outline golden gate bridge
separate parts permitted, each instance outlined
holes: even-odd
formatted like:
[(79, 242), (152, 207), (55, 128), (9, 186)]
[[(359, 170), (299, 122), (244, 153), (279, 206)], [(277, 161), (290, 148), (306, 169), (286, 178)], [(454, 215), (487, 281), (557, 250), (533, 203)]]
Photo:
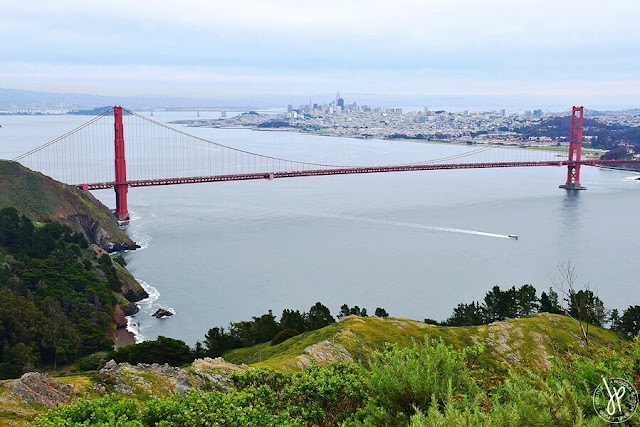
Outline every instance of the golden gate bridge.
[(171, 127), (122, 107), (116, 106), (63, 135), (17, 157), (13, 160), (65, 183), (74, 185), (85, 191), (114, 188), (116, 197), (115, 215), (120, 221), (128, 218), (128, 188), (195, 183), (318, 176), (435, 170), (559, 166), (567, 166), (566, 182), (559, 187), (569, 190), (581, 190), (580, 175), (581, 166), (640, 164), (640, 160), (632, 159), (608, 160), (582, 158), (584, 107), (572, 107), (571, 112), (571, 123), (566, 154), (559, 159), (558, 152), (543, 150), (512, 150), (511, 155), (516, 158), (504, 162), (504, 155), (494, 156), (499, 145), (488, 144), (449, 156), (415, 163), (366, 166), (339, 165), (299, 161), (270, 156), (227, 146)]

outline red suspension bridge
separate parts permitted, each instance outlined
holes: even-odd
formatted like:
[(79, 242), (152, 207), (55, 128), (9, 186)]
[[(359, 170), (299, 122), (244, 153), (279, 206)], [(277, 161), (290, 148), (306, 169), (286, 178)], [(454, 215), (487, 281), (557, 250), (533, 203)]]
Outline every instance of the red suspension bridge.
[(510, 149), (513, 160), (505, 161), (504, 153), (495, 154), (504, 147), (486, 144), (478, 148), (461, 147), (458, 154), (416, 163), (391, 165), (353, 166), (296, 161), (256, 153), (227, 146), (175, 129), (129, 110), (116, 106), (66, 134), (17, 157), (13, 160), (65, 183), (75, 185), (86, 191), (113, 188), (116, 196), (116, 215), (121, 221), (129, 217), (127, 197), (129, 187), (140, 187), (194, 183), (334, 175), (434, 170), (525, 167), (567, 166), (567, 181), (559, 187), (571, 190), (585, 189), (580, 184), (580, 166), (640, 164), (640, 160), (618, 160), (582, 159), (584, 107), (573, 107), (571, 111), (571, 124), (566, 156), (559, 158), (558, 151)]

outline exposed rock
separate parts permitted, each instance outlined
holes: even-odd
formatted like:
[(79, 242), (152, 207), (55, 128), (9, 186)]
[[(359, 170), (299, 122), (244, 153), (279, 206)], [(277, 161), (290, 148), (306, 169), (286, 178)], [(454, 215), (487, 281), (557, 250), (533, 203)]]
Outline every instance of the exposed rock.
[(116, 305), (114, 311), (114, 317), (116, 324), (116, 328), (122, 328), (126, 327), (128, 322), (126, 318), (123, 310), (121, 306), (120, 305)]
[(135, 314), (139, 312), (140, 308), (134, 303), (129, 301), (127, 304), (122, 304), (121, 307), (124, 315), (126, 316), (130, 316)]
[(149, 297), (149, 295), (142, 286), (129, 271), (118, 263), (114, 262), (114, 265), (118, 278), (122, 284), (122, 292), (126, 299), (132, 302), (136, 302)]
[(115, 252), (127, 250), (134, 250), (141, 247), (130, 240), (122, 241), (113, 241), (113, 237), (105, 229), (102, 225), (89, 215), (76, 213), (59, 219), (63, 222), (71, 227), (75, 231), (81, 232), (86, 237), (88, 241), (96, 244), (109, 252)]
[(313, 361), (324, 364), (334, 361), (353, 361), (353, 358), (346, 348), (339, 344), (332, 343), (326, 340), (305, 348), (303, 354), (297, 357), (296, 366), (301, 368), (309, 365)]
[(151, 316), (153, 316), (159, 319), (164, 317), (168, 317), (174, 315), (174, 313), (168, 310), (161, 308), (160, 308)]
[(102, 384), (96, 384), (92, 387), (95, 392), (101, 396), (104, 396), (107, 392), (107, 388)]
[(106, 383), (111, 385), (114, 391), (127, 394), (145, 393), (151, 396), (165, 396), (177, 393), (184, 395), (191, 389), (208, 390), (214, 389), (219, 390), (229, 390), (232, 386), (232, 382), (229, 378), (229, 374), (243, 369), (220, 359), (205, 358), (195, 360), (190, 368), (184, 369), (173, 367), (166, 364), (143, 364), (131, 365), (127, 363), (117, 363), (111, 359), (98, 373), (98, 377)]
[[(149, 295), (142, 286), (128, 270), (117, 262), (112, 262), (113, 266), (115, 269), (118, 279), (122, 285), (122, 289), (121, 292), (127, 300), (133, 303), (149, 297)], [(108, 251), (93, 243), (90, 247), (99, 259), (103, 255), (108, 255)], [(131, 315), (138, 311), (138, 308), (133, 304), (126, 308), (125, 315)], [(99, 269), (95, 272), (102, 277), (105, 275)]]
[(31, 372), (23, 375), (8, 386), (24, 403), (38, 403), (53, 408), (57, 407), (61, 403), (69, 402), (74, 387), (56, 380), (52, 380), (46, 375), (41, 373)]

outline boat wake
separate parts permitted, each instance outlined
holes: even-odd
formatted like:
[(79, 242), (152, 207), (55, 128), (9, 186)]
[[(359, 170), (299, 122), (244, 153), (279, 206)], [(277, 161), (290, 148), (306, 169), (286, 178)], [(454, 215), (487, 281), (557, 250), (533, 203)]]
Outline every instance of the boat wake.
[(434, 231), (463, 234), (487, 237), (509, 239), (510, 235), (487, 232), (475, 230), (471, 230), (449, 227), (436, 226), (404, 222), (369, 218), (327, 214), (325, 215), (314, 215), (313, 216), (332, 218), (349, 221), (386, 225)]

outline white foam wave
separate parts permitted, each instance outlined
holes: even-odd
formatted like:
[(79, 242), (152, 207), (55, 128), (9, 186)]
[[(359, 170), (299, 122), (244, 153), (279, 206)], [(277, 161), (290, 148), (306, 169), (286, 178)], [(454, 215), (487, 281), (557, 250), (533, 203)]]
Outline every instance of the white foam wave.
[(152, 240), (151, 236), (147, 234), (144, 234), (138, 231), (135, 226), (131, 226), (130, 224), (138, 221), (143, 218), (134, 211), (130, 211), (130, 217), (129, 221), (130, 225), (128, 231), (132, 240), (140, 246), (137, 251), (143, 250), (147, 248)]
[(146, 282), (142, 280), (137, 279), (145, 291), (148, 293), (149, 297), (137, 302), (136, 304), (139, 309), (138, 313), (126, 317), (128, 321), (127, 326), (127, 330), (133, 334), (135, 338), (135, 342), (138, 343), (144, 341), (143, 331), (150, 326), (143, 321), (143, 318), (146, 318), (152, 314), (156, 310), (155, 303), (158, 300), (160, 293), (157, 289)]

